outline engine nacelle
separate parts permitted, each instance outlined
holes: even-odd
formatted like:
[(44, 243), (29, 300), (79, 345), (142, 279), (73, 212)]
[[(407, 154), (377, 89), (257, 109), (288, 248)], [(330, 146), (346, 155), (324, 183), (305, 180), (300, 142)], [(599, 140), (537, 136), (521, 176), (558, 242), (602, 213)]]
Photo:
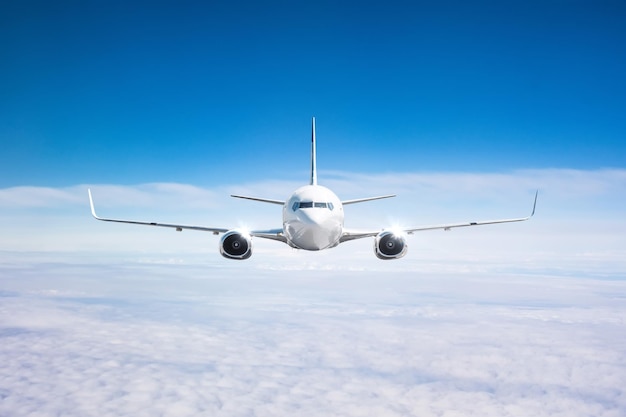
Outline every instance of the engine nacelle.
[(252, 243), (251, 236), (244, 232), (237, 230), (232, 230), (223, 235), (220, 241), (220, 254), (226, 258), (240, 260), (248, 259), (252, 254)]
[(406, 254), (408, 247), (406, 242), (406, 238), (404, 234), (386, 230), (378, 234), (375, 239), (374, 249), (377, 257), (383, 260), (398, 259), (402, 257)]

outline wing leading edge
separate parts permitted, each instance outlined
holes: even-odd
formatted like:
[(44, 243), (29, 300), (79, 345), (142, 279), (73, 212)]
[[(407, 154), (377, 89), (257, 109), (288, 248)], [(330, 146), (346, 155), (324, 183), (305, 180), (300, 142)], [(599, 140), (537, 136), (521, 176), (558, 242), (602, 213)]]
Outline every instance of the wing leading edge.
[[(404, 233), (411, 234), (415, 232), (433, 230), (444, 230), (448, 231), (454, 228), (507, 223), (527, 221), (534, 216), (538, 197), (538, 191), (536, 191), (532, 211), (529, 216), (518, 218), (481, 221), (476, 221), (428, 226), (423, 226), (400, 230)], [(372, 237), (377, 235), (383, 230), (373, 231), (355, 231), (345, 230), (339, 242), (344, 242), (357, 239)]]
[[(179, 232), (183, 230), (190, 230), (210, 232), (216, 235), (226, 233), (232, 229), (200, 226), (163, 223), (155, 222), (150, 222), (130, 220), (105, 218), (98, 216), (96, 212), (90, 188), (88, 190), (92, 216), (97, 220), (108, 222), (112, 222), (130, 224), (151, 226), (172, 228)], [(287, 243), (287, 240), (284, 235), (282, 228), (278, 229), (260, 230), (249, 231), (250, 236), (273, 240)]]
[[(183, 230), (190, 230), (210, 232), (216, 235), (228, 232), (232, 229), (187, 225), (171, 224), (154, 222), (150, 222), (118, 219), (104, 218), (97, 215), (95, 209), (91, 191), (89, 188), (88, 191), (92, 216), (96, 219), (101, 221), (150, 226), (172, 228), (179, 232)], [(250, 236), (279, 241), (284, 243), (288, 243), (283, 233), (283, 228), (279, 229), (261, 230), (249, 231)]]
[(96, 213), (92, 196), (90, 188), (88, 191), (92, 216), (96, 219), (101, 221), (121, 223), (141, 225), (161, 227), (173, 228), (178, 231), (182, 231), (183, 229), (192, 230), (211, 232), (215, 234), (226, 233), (230, 229), (198, 226), (187, 225), (171, 224), (154, 222), (150, 222), (130, 220), (117, 219), (105, 218), (98, 216)]

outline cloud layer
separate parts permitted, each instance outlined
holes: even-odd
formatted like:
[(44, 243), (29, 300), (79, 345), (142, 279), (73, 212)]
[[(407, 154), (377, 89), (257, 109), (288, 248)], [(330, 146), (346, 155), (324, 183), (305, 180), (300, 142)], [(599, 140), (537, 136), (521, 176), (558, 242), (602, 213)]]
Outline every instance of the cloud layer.
[[(328, 172), (323, 175), (324, 183), (344, 199), (395, 192), (397, 199), (365, 203), (346, 207), (346, 226), (354, 228), (381, 228), (393, 225), (414, 226), (529, 215), (535, 188), (540, 190), (537, 215), (528, 223), (457, 230), (450, 233), (434, 232), (419, 233), (409, 239), (409, 255), (390, 268), (423, 271), (431, 261), (443, 261), (453, 269), (499, 264), (506, 265), (515, 259), (518, 266), (564, 273), (609, 275), (626, 268), (626, 219), (624, 213), (626, 190), (626, 170), (590, 171), (564, 170), (533, 170), (487, 174), (465, 173), (399, 173), (376, 176)], [(125, 258), (131, 253), (136, 260), (155, 262), (180, 262), (190, 255), (201, 256), (213, 262), (222, 262), (217, 250), (218, 238), (207, 233), (191, 232), (176, 233), (171, 230), (101, 223), (91, 219), (86, 192), (87, 184), (63, 188), (16, 187), (0, 190), (0, 250), (36, 253), (93, 251)], [(91, 185), (99, 214), (103, 216), (232, 228), (244, 226), (252, 229), (281, 227), (281, 207), (229, 198), (231, 192), (279, 199), (287, 197), (300, 183), (284, 181), (257, 181), (211, 189), (185, 184), (146, 184), (134, 186), (106, 185)], [(343, 268), (380, 268), (378, 261), (372, 258), (372, 241), (351, 242), (321, 254), (298, 254), (284, 245), (256, 239), (252, 263), (265, 263), (282, 268), (300, 268), (302, 264), (330, 265)]]
[(328, 415), (432, 416), (451, 415), (512, 416), (620, 416), (626, 412), (626, 342), (623, 337), (626, 324), (626, 283), (622, 280), (597, 280), (540, 275), (397, 272), (385, 275), (374, 272), (312, 270), (280, 271), (246, 266), (102, 264), (88, 263), (84, 265), (42, 263), (12, 267), (5, 263), (0, 270), (0, 415), (152, 416), (217, 415), (239, 416)]
[[(219, 257), (215, 235), (99, 223), (90, 217), (85, 185), (62, 188), (19, 187), (0, 190), (0, 394), (0, 415), (10, 416), (188, 416), (374, 415), (385, 416), (621, 416), (626, 414), (626, 303), (626, 223), (624, 216), (626, 177), (624, 170), (585, 171), (546, 170), (496, 174), (397, 174), (367, 176), (327, 173), (325, 183), (344, 199), (396, 192), (398, 199), (348, 207), (348, 227), (382, 227), (395, 223), (413, 225), (525, 215), (530, 209), (535, 187), (541, 189), (537, 215), (531, 222), (443, 233), (423, 233), (410, 237), (408, 256), (396, 262), (381, 262), (373, 256), (371, 240), (349, 242), (332, 250), (313, 253), (295, 251), (276, 242), (255, 241), (255, 255), (247, 262), (230, 262)], [(280, 208), (228, 198), (232, 192), (282, 199), (300, 184), (288, 182), (253, 182), (214, 189), (182, 184), (92, 185), (100, 215), (219, 226), (269, 227), (280, 223)]]

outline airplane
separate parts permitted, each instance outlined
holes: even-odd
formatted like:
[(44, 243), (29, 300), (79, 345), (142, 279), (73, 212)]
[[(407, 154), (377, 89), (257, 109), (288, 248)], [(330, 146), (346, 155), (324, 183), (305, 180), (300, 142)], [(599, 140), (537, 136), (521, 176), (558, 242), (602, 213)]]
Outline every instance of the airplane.
[(309, 251), (318, 251), (335, 247), (342, 243), (358, 239), (374, 237), (374, 253), (381, 260), (399, 259), (406, 255), (408, 247), (407, 236), (419, 231), (435, 230), (439, 229), (448, 231), (454, 228), (527, 221), (534, 216), (537, 201), (538, 191), (536, 192), (531, 214), (526, 217), (484, 221), (477, 221), (400, 229), (393, 228), (359, 231), (344, 228), (344, 206), (364, 202), (395, 197), (395, 195), (386, 195), (346, 200), (342, 200), (331, 190), (317, 183), (315, 118), (313, 116), (311, 132), (311, 153), (310, 182), (294, 191), (286, 200), (281, 200), (239, 195), (231, 195), (231, 197), (278, 205), (282, 205), (282, 227), (272, 229), (247, 231), (239, 228), (234, 229), (115, 219), (99, 217), (96, 213), (90, 188), (88, 191), (92, 215), (96, 220), (112, 222), (172, 228), (177, 231), (192, 230), (210, 232), (216, 235), (222, 235), (219, 244), (220, 254), (227, 259), (243, 260), (251, 257), (253, 249), (252, 238), (260, 238), (278, 241), (286, 244), (293, 248)]

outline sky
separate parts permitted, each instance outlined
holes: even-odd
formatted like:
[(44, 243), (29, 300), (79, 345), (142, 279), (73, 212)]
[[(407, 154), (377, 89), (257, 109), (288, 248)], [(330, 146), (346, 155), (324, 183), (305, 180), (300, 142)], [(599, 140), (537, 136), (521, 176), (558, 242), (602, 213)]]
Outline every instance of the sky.
[(269, 178), (306, 178), (310, 117), (317, 116), (321, 168), (361, 172), (404, 172), (441, 170), (498, 171), (519, 168), (623, 168), (626, 98), (625, 8), (623, 2), (552, 1), (544, 2), (395, 2), (355, 4), (348, 2), (223, 2), (151, 2), (82, 2), (11, 2), (3, 4), (1, 13), (0, 122), (2, 186), (24, 185), (65, 186), (80, 183), (190, 182), (205, 185), (244, 181), (258, 171)]
[[(622, 2), (553, 1), (535, 2), (313, 2), (149, 2), (30, 2), (0, 4), (0, 385), (0, 416), (188, 416), (376, 415), (383, 416), (622, 416), (626, 414), (626, 144), (626, 8)], [(347, 228), (405, 227), (527, 216), (538, 189), (537, 213), (529, 222), (410, 235), (407, 256), (394, 262), (375, 258), (372, 239), (348, 242), (325, 252), (296, 251), (278, 242), (255, 240), (252, 258), (238, 263), (219, 256), (217, 235), (96, 222), (89, 212), (88, 186), (101, 216), (229, 228), (280, 228), (281, 207), (229, 198), (230, 193), (282, 199), (309, 180), (310, 122), (316, 116), (319, 182), (346, 199), (394, 193), (396, 198), (345, 207)]]

